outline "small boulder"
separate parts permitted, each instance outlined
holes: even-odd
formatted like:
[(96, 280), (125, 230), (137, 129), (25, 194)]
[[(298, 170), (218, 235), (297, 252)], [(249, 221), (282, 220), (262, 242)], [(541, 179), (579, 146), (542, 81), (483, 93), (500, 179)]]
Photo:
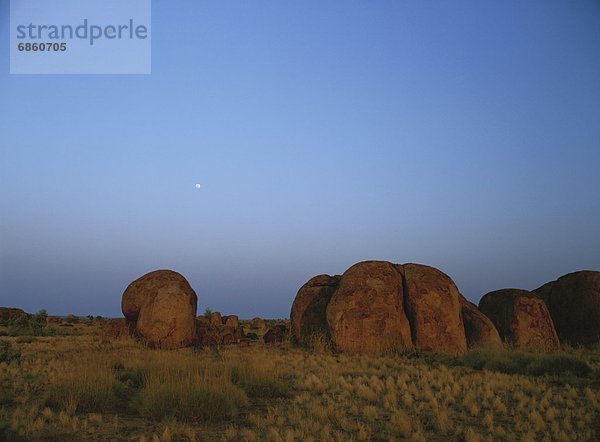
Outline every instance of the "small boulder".
[(288, 333), (288, 330), (286, 326), (282, 324), (278, 324), (268, 330), (263, 337), (264, 343), (271, 344), (284, 342)]
[(516, 348), (534, 350), (552, 350), (559, 347), (559, 342), (551, 316), (543, 300), (538, 296), (526, 290), (512, 289), (502, 289), (488, 293), (482, 297), (479, 303), (479, 310), (491, 319), (503, 340)]
[(243, 327), (239, 326), (238, 327), (224, 326), (224, 327), (221, 332), (222, 335), (229, 334), (233, 335), (234, 341), (236, 341), (246, 336), (244, 334)]
[(258, 317), (254, 317), (250, 322), (250, 328), (255, 329), (265, 329), (266, 327), (266, 323), (264, 319)]
[(206, 335), (212, 332), (217, 332), (216, 328), (211, 324), (209, 319), (208, 319), (203, 316), (197, 316), (196, 319), (196, 334), (197, 342), (200, 343), (204, 337)]
[(600, 343), (600, 271), (579, 271), (562, 276), (555, 281), (550, 282), (535, 290), (533, 292), (542, 298), (548, 307), (560, 340), (574, 346), (581, 345), (592, 345)]
[(226, 332), (222, 334), (222, 341), (223, 345), (228, 345), (232, 344), (236, 341), (232, 333)]
[(245, 337), (250, 340), (254, 341), (258, 341), (259, 338), (257, 334), (252, 332), (248, 333), (246, 333)]
[(115, 319), (111, 319), (107, 321), (102, 330), (101, 338), (104, 342), (116, 339), (127, 338), (132, 337), (135, 327), (135, 323), (124, 318), (119, 318)]
[(221, 326), (223, 323), (222, 317), (220, 313), (221, 312), (212, 312), (210, 316), (210, 320), (211, 324), (217, 327)]
[(228, 327), (237, 328), (239, 325), (239, 321), (238, 316), (234, 315), (228, 315), (230, 316), (225, 316), (222, 318), (223, 322), (224, 325)]

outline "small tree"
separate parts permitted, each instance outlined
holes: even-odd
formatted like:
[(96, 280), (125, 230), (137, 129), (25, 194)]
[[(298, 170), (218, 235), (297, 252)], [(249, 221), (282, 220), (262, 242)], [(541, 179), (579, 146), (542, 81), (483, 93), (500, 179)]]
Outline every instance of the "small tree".
[(208, 306), (205, 310), (204, 315), (205, 318), (210, 319), (211, 316), (213, 312)]

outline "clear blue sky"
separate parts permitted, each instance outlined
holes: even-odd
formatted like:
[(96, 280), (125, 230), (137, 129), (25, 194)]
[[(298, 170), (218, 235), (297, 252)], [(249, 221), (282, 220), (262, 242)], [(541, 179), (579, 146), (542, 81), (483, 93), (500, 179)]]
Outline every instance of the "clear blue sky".
[(242, 316), (285, 317), (298, 288), (313, 275), (341, 273), (354, 262), (369, 259), (427, 263), (443, 270), (454, 279), (465, 296), (476, 301), (487, 291), (509, 286), (532, 289), (569, 271), (600, 268), (600, 3), (596, 1), (251, 1), (152, 1), (152, 75), (142, 76), (8, 75), (8, 1), (1, 0), (0, 25), (0, 304), (61, 314), (120, 316), (120, 296), (130, 281), (153, 269), (170, 268), (185, 274), (199, 295), (199, 311), (207, 307)]

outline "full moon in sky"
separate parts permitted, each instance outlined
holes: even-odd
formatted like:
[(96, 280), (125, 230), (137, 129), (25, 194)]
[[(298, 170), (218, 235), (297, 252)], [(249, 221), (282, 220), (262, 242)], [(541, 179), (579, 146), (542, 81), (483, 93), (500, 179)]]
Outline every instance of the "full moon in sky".
[(201, 184), (197, 183), (199, 184), (195, 184), (195, 188), (198, 189), (202, 188), (201, 187)]

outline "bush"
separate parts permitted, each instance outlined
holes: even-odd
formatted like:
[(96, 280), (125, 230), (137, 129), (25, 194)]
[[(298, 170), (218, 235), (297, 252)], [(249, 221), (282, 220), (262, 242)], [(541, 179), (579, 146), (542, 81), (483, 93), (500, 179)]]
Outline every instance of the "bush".
[(570, 375), (582, 377), (588, 376), (592, 373), (592, 369), (586, 362), (575, 356), (561, 353), (534, 353), (514, 351), (494, 352), (480, 350), (476, 350), (468, 353), (460, 359), (463, 365), (479, 370), (483, 369), (510, 374), (521, 374), (535, 376), (559, 376)]
[(21, 355), (17, 350), (14, 350), (11, 342), (4, 340), (0, 340), (0, 362), (4, 362), (9, 363), (13, 361), (20, 361)]
[(205, 318), (210, 319), (211, 316), (213, 312), (208, 306), (205, 310), (204, 315)]
[(41, 310), (34, 315), (24, 314), (20, 315), (8, 321), (8, 335), (13, 336), (41, 336), (45, 335), (45, 331), (47, 324), (47, 318), (48, 316), (46, 310)]
[(591, 367), (584, 361), (573, 356), (560, 354), (550, 355), (541, 355), (530, 362), (527, 367), (528, 374), (536, 376), (544, 375), (559, 376), (566, 374), (569, 374), (580, 377), (585, 377), (590, 375), (592, 371)]

